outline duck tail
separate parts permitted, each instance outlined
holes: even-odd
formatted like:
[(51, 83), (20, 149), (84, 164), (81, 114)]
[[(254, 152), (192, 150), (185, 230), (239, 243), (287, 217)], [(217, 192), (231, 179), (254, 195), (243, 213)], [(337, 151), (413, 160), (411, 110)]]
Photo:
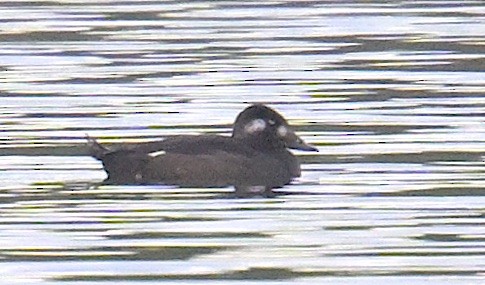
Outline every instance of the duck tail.
[(111, 151), (107, 148), (98, 143), (99, 142), (95, 139), (86, 134), (87, 144), (87, 145), (89, 149), (89, 154), (93, 157), (99, 160), (102, 160), (106, 154), (110, 152)]

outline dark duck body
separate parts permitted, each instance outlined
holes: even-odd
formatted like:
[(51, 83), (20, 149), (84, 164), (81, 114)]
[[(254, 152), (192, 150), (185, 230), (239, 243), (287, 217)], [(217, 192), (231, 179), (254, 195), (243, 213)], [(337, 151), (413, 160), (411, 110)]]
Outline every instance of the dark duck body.
[(278, 188), (290, 183), (293, 178), (301, 176), (300, 165), (297, 159), (287, 148), (311, 151), (318, 151), (314, 147), (306, 143), (293, 132), (285, 119), (271, 108), (258, 104), (249, 107), (239, 114), (234, 124), (232, 136), (202, 135), (188, 135), (174, 136), (158, 141), (129, 145), (123, 145), (114, 149), (109, 149), (101, 145), (95, 140), (88, 137), (88, 143), (91, 155), (102, 162), (108, 177), (105, 182), (109, 184), (164, 184), (191, 187), (222, 187), (231, 185), (235, 187), (237, 196), (248, 196), (256, 194), (271, 195), (273, 188)]

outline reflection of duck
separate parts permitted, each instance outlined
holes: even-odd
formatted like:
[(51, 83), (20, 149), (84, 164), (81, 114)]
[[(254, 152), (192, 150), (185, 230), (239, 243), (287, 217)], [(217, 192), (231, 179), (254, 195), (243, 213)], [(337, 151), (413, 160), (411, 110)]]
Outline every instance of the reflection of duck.
[(287, 148), (311, 151), (318, 151), (314, 147), (306, 143), (293, 132), (285, 119), (271, 108), (258, 104), (249, 107), (239, 114), (234, 125), (232, 136), (202, 135), (187, 135), (175, 136), (159, 141), (137, 144), (133, 146), (123, 146), (116, 149), (109, 149), (101, 145), (94, 139), (88, 137), (88, 143), (91, 154), (96, 159), (101, 160), (108, 175), (106, 182), (112, 184), (166, 184), (193, 187), (219, 187), (231, 185), (235, 186), (237, 195), (242, 196), (259, 193), (270, 195), (273, 188), (281, 187), (300, 175), (300, 165), (296, 158)]

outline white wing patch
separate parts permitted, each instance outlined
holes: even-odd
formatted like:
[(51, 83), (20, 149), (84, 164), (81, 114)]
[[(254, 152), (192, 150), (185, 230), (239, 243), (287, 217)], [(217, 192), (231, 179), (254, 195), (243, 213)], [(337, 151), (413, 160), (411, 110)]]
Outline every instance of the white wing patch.
[(148, 154), (149, 156), (154, 157), (155, 157), (166, 154), (166, 151), (160, 150), (162, 151), (157, 151), (149, 153)]
[(245, 132), (252, 134), (253, 133), (263, 131), (266, 127), (266, 122), (262, 119), (257, 119), (253, 120), (247, 124), (246, 124), (245, 128)]

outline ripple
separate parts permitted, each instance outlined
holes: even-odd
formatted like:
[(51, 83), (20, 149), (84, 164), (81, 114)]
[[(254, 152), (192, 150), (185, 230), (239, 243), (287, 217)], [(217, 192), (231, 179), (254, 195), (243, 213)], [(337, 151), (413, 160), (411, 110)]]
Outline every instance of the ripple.
[[(134, 1), (97, 3), (4, 1), (0, 6), (0, 205), (0, 252), (2, 277), (8, 282), (131, 281), (197, 282), (204, 281), (231, 283), (264, 282), (269, 284), (320, 283), (401, 283), (478, 284), (483, 274), (483, 198), (484, 116), (483, 26), (481, 1), (451, 3), (440, 1), (412, 1), (404, 3), (317, 1), (218, 1), (178, 2)], [(146, 142), (169, 135), (210, 133), (228, 135), (236, 114), (250, 103), (267, 103), (281, 112), (304, 139), (318, 146), (320, 153), (294, 152), (302, 162), (303, 176), (285, 188), (274, 198), (233, 199), (231, 188), (180, 188), (160, 185), (146, 186), (109, 186), (99, 184), (106, 176), (99, 163), (86, 155), (86, 133), (108, 144)]]

